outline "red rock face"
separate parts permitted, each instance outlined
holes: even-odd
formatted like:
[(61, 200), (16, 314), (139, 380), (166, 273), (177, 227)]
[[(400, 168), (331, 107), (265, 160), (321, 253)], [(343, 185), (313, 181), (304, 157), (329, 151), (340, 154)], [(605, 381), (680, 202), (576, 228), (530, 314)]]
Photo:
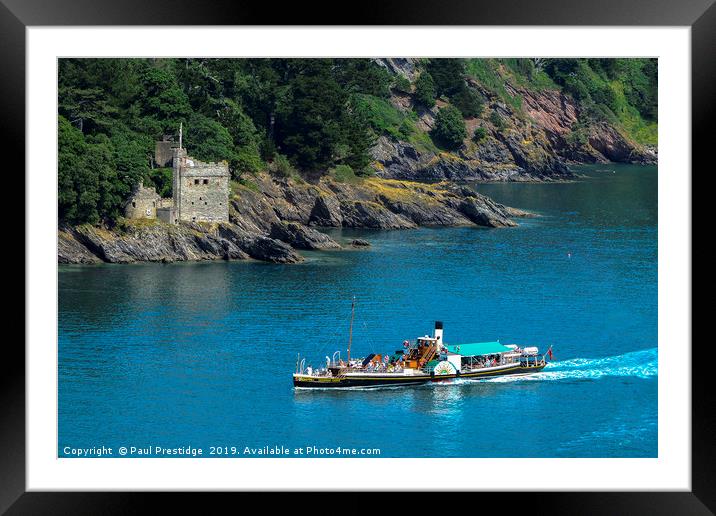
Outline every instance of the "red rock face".
[(546, 132), (561, 136), (565, 135), (571, 131), (572, 127), (577, 121), (577, 110), (573, 100), (569, 97), (557, 91), (553, 91), (549, 90), (541, 92), (534, 92), (520, 89), (515, 92), (523, 98), (523, 107), (526, 113), (532, 118), (534, 122)]
[[(508, 94), (521, 100), (521, 106), (508, 105), (498, 95), (482, 86), (475, 78), (467, 77), (467, 84), (484, 98), (484, 111), (479, 117), (465, 119), (467, 135), (460, 150), (452, 152), (441, 152), (415, 147), (410, 141), (397, 141), (385, 136), (379, 138), (372, 152), (377, 165), (375, 174), (388, 178), (437, 181), (442, 180), (460, 181), (471, 180), (504, 181), (543, 181), (558, 180), (571, 177), (567, 163), (605, 163), (610, 161), (644, 163), (657, 163), (657, 152), (633, 141), (607, 122), (586, 122), (580, 119), (581, 106), (574, 98), (555, 89), (534, 90), (502, 82)], [(430, 110), (414, 104), (411, 94), (393, 92), (389, 101), (400, 110), (407, 113), (411, 108), (417, 113), (416, 127), (427, 134), (433, 128), (437, 111), (447, 105), (444, 99), (438, 99)], [(476, 142), (472, 139), (477, 127), (485, 128), (485, 137)], [(490, 117), (496, 113), (503, 122), (502, 127)]]
[(508, 84), (504, 85), (510, 94), (522, 96), (524, 111), (544, 133), (550, 141), (556, 153), (572, 161), (585, 162), (607, 162), (605, 161), (656, 163), (656, 153), (648, 149), (626, 137), (614, 127), (605, 122), (595, 123), (588, 128), (587, 143), (580, 145), (568, 144), (566, 138), (571, 132), (578, 121), (579, 109), (575, 101), (569, 96), (554, 90), (534, 91), (523, 89), (517, 89)]

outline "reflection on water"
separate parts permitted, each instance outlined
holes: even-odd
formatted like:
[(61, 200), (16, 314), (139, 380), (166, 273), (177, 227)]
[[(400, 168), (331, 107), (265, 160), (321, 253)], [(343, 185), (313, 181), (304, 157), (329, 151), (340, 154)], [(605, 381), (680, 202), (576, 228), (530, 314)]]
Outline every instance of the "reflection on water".
[[(242, 446), (379, 446), (383, 456), (656, 456), (657, 274), (656, 168), (609, 165), (614, 174), (582, 169), (590, 177), (570, 184), (478, 184), (475, 188), (507, 204), (541, 213), (539, 218), (521, 220), (519, 228), (499, 230), (472, 228), (426, 228), (402, 231), (331, 230), (337, 239), (367, 238), (373, 246), (366, 250), (306, 253), (307, 261), (297, 266), (248, 262), (150, 264), (59, 267), (59, 441), (73, 446), (118, 445), (129, 440), (179, 446), (201, 446), (229, 442)], [(554, 347), (556, 362), (540, 376), (368, 390), (313, 391), (292, 389), (291, 378), (299, 352), (315, 367), (336, 350), (346, 352), (351, 296), (358, 297), (352, 354), (384, 353), (399, 349), (403, 340), (431, 332), (434, 320), (444, 320), (447, 342), (502, 341)], [(496, 437), (510, 445), (496, 445)]]

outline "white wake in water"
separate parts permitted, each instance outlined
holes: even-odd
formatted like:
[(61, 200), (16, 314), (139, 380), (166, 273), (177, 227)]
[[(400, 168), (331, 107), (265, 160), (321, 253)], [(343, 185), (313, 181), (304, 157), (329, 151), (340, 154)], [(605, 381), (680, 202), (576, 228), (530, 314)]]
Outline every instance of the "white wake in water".
[(370, 390), (402, 389), (408, 387), (431, 388), (441, 388), (464, 384), (477, 383), (492, 383), (538, 381), (547, 381), (581, 379), (596, 379), (604, 377), (624, 377), (649, 378), (658, 376), (658, 352), (656, 347), (615, 356), (599, 358), (578, 358), (562, 361), (549, 362), (542, 371), (524, 375), (514, 375), (480, 379), (470, 379), (460, 378), (445, 382), (431, 382), (415, 386), (405, 385), (362, 387), (322, 388), (295, 388), (307, 391)]
[(578, 358), (562, 361), (549, 362), (547, 366), (540, 372), (521, 376), (509, 376), (489, 378), (479, 381), (488, 382), (538, 381), (581, 379), (595, 379), (609, 376), (614, 377), (627, 377), (648, 378), (658, 376), (658, 354), (657, 347), (645, 350), (635, 351), (615, 356), (599, 358)]

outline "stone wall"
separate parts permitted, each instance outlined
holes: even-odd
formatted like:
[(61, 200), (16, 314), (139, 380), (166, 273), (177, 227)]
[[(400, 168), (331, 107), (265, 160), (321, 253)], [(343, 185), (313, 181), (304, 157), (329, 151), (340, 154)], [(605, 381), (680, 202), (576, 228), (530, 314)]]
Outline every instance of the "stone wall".
[(205, 163), (187, 156), (185, 149), (175, 149), (174, 154), (174, 207), (177, 213), (178, 220), (189, 222), (228, 222), (229, 208), (228, 204), (229, 182), (229, 172), (227, 163)]
[(127, 202), (124, 208), (126, 218), (135, 219), (155, 219), (157, 216), (157, 208), (162, 200), (153, 187), (146, 187), (140, 182), (134, 189)]
[(170, 224), (176, 224), (178, 221), (178, 219), (175, 208), (171, 207), (162, 207), (157, 209), (157, 218), (163, 222)]
[(156, 165), (159, 167), (167, 167), (172, 165), (173, 155), (174, 149), (178, 147), (178, 143), (171, 141), (157, 141), (155, 145), (155, 156), (154, 160)]

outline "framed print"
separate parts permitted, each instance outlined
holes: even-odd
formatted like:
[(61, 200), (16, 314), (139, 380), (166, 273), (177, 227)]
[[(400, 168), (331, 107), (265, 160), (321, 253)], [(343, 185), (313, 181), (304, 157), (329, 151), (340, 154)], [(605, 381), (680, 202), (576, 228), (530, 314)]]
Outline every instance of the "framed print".
[(136, 510), (153, 491), (506, 491), (523, 501), (537, 499), (561, 513), (708, 513), (714, 508), (712, 422), (704, 382), (705, 356), (691, 343), (691, 169), (703, 158), (713, 101), (714, 8), (707, 2), (686, 5), (546, 2), (532, 6), (459, 2), (431, 16), (427, 3), (362, 10), (348, 27), (291, 7), (270, 14), (262, 7), (217, 3), (211, 9), (182, 3), (110, 4), (4, 2), (2, 8), (3, 102), (10, 149), (24, 149), (25, 186), (26, 266), (26, 340), (4, 382), (3, 507), (10, 514), (52, 510), (76, 514)]

